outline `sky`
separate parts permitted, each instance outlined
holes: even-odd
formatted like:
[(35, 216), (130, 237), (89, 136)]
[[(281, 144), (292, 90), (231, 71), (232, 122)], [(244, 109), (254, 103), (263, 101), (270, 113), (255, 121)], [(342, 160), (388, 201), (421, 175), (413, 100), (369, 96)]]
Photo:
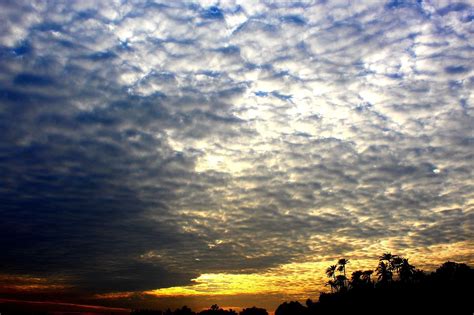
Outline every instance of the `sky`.
[(186, 304), (196, 310), (214, 304), (236, 308), (256, 305), (273, 310), (283, 301), (318, 297), (319, 292), (326, 291), (324, 269), (341, 257), (349, 258), (348, 273), (359, 268), (375, 268), (378, 256), (385, 252), (403, 255), (418, 267), (429, 270), (448, 260), (474, 264), (474, 99), (473, 95), (474, 9), (472, 2), (428, 1), (224, 1), (50, 0), (46, 1), (0, 0), (0, 297), (12, 299), (121, 307), (177, 307)]

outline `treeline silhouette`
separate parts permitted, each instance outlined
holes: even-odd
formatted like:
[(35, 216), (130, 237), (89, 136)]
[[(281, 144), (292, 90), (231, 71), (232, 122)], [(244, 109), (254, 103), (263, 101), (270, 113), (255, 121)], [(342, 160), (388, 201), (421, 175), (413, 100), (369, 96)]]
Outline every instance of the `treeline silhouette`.
[[(385, 253), (379, 257), (378, 266), (373, 270), (355, 270), (349, 278), (346, 273), (346, 266), (351, 262), (344, 258), (338, 260), (336, 264), (330, 266), (325, 270), (328, 278), (326, 285), (330, 287), (331, 293), (321, 293), (317, 302), (308, 299), (304, 305), (296, 301), (284, 302), (275, 311), (275, 315), (297, 315), (374, 314), (390, 315), (413, 314), (427, 314), (474, 315), (474, 269), (463, 263), (457, 263), (449, 261), (443, 264), (432, 273), (427, 273), (410, 264), (407, 258), (389, 253)], [(216, 305), (212, 305), (209, 309), (196, 313), (186, 306), (174, 311), (134, 310), (130, 315), (269, 315), (265, 309), (253, 307), (245, 309), (238, 313), (233, 310), (225, 310)]]
[(131, 315), (239, 315), (268, 315), (268, 312), (264, 309), (255, 307), (243, 309), (242, 311), (238, 313), (234, 310), (225, 310), (221, 308), (216, 304), (213, 304), (209, 309), (196, 313), (186, 306), (172, 311), (169, 309), (165, 311), (155, 310), (135, 310), (131, 312)]

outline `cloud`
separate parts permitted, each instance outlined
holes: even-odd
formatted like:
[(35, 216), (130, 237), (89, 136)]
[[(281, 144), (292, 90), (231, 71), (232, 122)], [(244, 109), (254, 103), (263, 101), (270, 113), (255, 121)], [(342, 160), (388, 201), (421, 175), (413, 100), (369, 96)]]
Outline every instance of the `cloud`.
[(385, 239), (410, 249), (472, 240), (472, 170), (472, 52), (468, 44), (471, 6), (462, 3), (452, 4), (390, 2), (386, 5), (334, 2), (288, 4), (178, 3), (108, 1), (103, 3), (79, 1), (57, 1), (36, 5), (19, 2), (2, 4), (5, 24), (1, 27), (0, 128), (1, 212), (0, 234), (3, 272), (64, 277), (72, 286), (97, 292), (138, 291), (185, 285), (202, 273), (252, 273), (314, 257), (342, 255), (379, 245)]

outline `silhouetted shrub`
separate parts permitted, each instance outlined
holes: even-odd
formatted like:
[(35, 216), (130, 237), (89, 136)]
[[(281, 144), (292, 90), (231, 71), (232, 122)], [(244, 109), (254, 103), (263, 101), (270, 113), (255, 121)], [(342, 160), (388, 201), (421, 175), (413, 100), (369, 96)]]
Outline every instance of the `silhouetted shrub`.
[(255, 307), (243, 309), (239, 314), (240, 315), (268, 315), (268, 313), (265, 309), (261, 308), (258, 308), (254, 306)]
[(275, 315), (306, 315), (307, 313), (307, 308), (303, 306), (303, 305), (296, 301), (292, 301), (290, 302), (285, 302), (278, 307), (275, 312)]
[(215, 304), (211, 306), (210, 309), (202, 311), (199, 313), (197, 314), (202, 315), (237, 315), (237, 312), (231, 309), (229, 310), (225, 310), (221, 308), (216, 304)]

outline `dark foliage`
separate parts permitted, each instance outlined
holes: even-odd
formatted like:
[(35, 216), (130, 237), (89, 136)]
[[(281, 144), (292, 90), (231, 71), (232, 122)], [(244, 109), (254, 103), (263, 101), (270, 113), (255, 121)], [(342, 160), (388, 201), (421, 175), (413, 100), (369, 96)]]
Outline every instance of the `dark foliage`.
[(229, 310), (225, 310), (221, 308), (216, 304), (215, 304), (211, 306), (210, 309), (202, 311), (199, 313), (197, 314), (202, 315), (237, 315), (237, 312), (231, 309)]
[[(331, 287), (331, 293), (321, 293), (317, 303), (308, 298), (305, 306), (295, 301), (285, 302), (276, 308), (275, 315), (295, 315), (376, 314), (390, 315), (413, 314), (429, 314), (470, 315), (474, 314), (474, 269), (464, 264), (449, 261), (443, 264), (435, 271), (429, 274), (415, 268), (407, 259), (397, 255), (386, 253), (380, 257), (378, 267), (374, 270), (357, 270), (352, 273), (350, 279), (346, 276), (346, 266), (350, 261), (342, 258), (334, 265), (327, 268), (326, 273), (329, 279), (327, 284)], [(169, 309), (165, 311), (144, 309), (131, 311), (131, 315), (238, 315), (235, 310), (225, 310), (214, 304), (209, 309), (196, 313), (186, 306), (173, 311)], [(20, 314), (37, 315), (45, 315), (49, 312), (21, 311), (7, 308), (5, 304), (0, 306), (1, 315), (16, 315)], [(265, 309), (254, 307), (242, 309), (239, 315), (269, 315)]]
[(372, 279), (373, 270), (358, 270), (353, 272), (350, 281), (345, 274), (345, 266), (349, 260), (339, 260), (338, 264), (330, 266), (326, 271), (328, 278), (328, 285), (331, 286), (332, 293), (321, 293), (318, 303), (308, 300), (305, 308), (301, 305), (289, 307), (292, 302), (281, 304), (274, 315), (307, 315), (362, 314), (437, 314), (470, 315), (474, 314), (474, 292), (473, 288), (474, 278), (474, 270), (465, 264), (447, 262), (442, 265), (433, 273), (427, 274), (411, 265), (407, 259), (397, 255), (386, 253), (380, 257), (379, 264), (375, 270), (375, 279)]
[[(183, 307), (174, 311), (168, 310), (164, 311), (156, 310), (136, 310), (132, 311), (131, 315), (237, 315), (237, 312), (233, 310), (225, 310), (221, 308), (216, 304), (213, 304), (209, 309), (196, 313), (186, 306)], [(264, 313), (246, 313), (246, 315), (257, 314), (259, 315)]]
[(275, 312), (275, 315), (298, 314), (307, 314), (307, 310), (303, 305), (298, 302), (294, 301), (290, 301), (292, 302), (285, 302), (278, 307)]
[(253, 307), (251, 308), (247, 308), (242, 310), (239, 314), (240, 315), (268, 315), (268, 313), (265, 309), (261, 308)]
[[(374, 270), (357, 270), (351, 273), (350, 280), (346, 275), (346, 266), (350, 261), (342, 258), (334, 265), (328, 267), (326, 273), (329, 279), (328, 284), (331, 288), (331, 293), (321, 293), (317, 303), (308, 298), (305, 306), (298, 302), (294, 301), (282, 303), (275, 311), (275, 315), (300, 315), (373, 314), (391, 315), (412, 314), (429, 314), (470, 315), (474, 314), (474, 270), (465, 264), (446, 262), (435, 271), (429, 274), (415, 268), (406, 258), (386, 253), (380, 257), (378, 267)], [(202, 311), (197, 315), (236, 315), (236, 311), (220, 309), (217, 305), (213, 305), (210, 309)], [(169, 311), (165, 312), (151, 313), (147, 311), (131, 314), (135, 315), (168, 315), (195, 314), (189, 309), (184, 307), (173, 312)], [(242, 310), (239, 315), (269, 315), (265, 309), (253, 307)]]

